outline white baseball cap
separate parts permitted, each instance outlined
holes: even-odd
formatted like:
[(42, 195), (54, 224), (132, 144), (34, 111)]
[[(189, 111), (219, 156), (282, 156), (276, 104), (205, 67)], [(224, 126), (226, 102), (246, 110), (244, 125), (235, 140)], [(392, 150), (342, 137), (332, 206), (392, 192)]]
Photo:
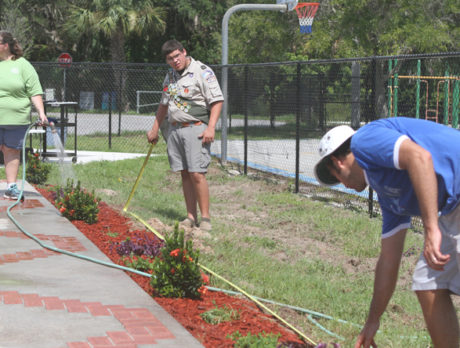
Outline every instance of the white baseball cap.
[(317, 180), (321, 185), (330, 186), (336, 185), (340, 182), (332, 175), (327, 167), (326, 162), (327, 157), (335, 151), (351, 137), (356, 132), (350, 127), (345, 125), (341, 125), (333, 128), (326, 133), (322, 138), (319, 145), (319, 153), (321, 157), (317, 163), (314, 168), (314, 173)]

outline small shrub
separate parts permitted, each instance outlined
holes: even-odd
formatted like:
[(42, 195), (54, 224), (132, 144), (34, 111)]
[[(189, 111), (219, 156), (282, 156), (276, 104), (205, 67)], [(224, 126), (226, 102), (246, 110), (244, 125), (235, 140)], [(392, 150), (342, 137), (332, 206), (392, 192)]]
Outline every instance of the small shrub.
[(234, 348), (278, 348), (278, 340), (281, 335), (276, 333), (276, 335), (272, 333), (266, 334), (265, 332), (257, 334), (258, 335), (253, 335), (249, 332), (246, 336), (242, 336), (239, 331), (235, 331), (230, 337), (231, 339), (235, 341)]
[(63, 188), (59, 186), (56, 189), (56, 193), (55, 206), (60, 210), (61, 214), (70, 220), (82, 220), (89, 224), (97, 223), (99, 210), (98, 206), (100, 199), (94, 196), (94, 192), (90, 193), (81, 188), (80, 180), (75, 187), (73, 180), (67, 180), (67, 185)]
[(51, 169), (51, 164), (42, 162), (40, 157), (38, 153), (28, 153), (27, 157), (26, 168), (26, 180), (30, 183), (40, 185), (44, 184), (46, 182)]
[(200, 317), (206, 322), (210, 324), (215, 325), (225, 322), (239, 319), (239, 312), (225, 305), (226, 306), (220, 308), (216, 306), (209, 310), (200, 314)]
[(165, 238), (165, 244), (160, 256), (155, 259), (153, 267), (154, 275), (151, 279), (151, 284), (154, 290), (154, 294), (162, 297), (191, 298), (199, 298), (208, 290), (204, 286), (198, 263), (199, 252), (193, 250), (192, 240), (184, 241), (184, 230), (179, 230), (177, 222), (176, 224), (173, 233)]

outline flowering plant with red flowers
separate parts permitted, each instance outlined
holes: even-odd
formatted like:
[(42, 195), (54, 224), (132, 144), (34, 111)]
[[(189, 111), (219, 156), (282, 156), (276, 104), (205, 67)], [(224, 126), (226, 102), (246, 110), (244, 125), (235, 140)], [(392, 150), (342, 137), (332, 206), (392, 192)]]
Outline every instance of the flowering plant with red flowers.
[(33, 184), (42, 185), (46, 182), (51, 169), (51, 164), (42, 162), (39, 153), (28, 153), (27, 157), (26, 166), (26, 179), (29, 183)]
[(81, 188), (80, 180), (75, 186), (73, 180), (68, 180), (65, 187), (56, 186), (56, 191), (55, 206), (60, 210), (61, 214), (70, 220), (82, 220), (89, 224), (97, 223), (99, 209), (98, 207), (100, 199), (95, 196), (93, 192), (91, 193)]
[(184, 241), (184, 231), (179, 229), (177, 222), (176, 224), (173, 233), (165, 238), (165, 245), (162, 250), (160, 256), (155, 259), (153, 266), (153, 275), (151, 279), (151, 284), (154, 290), (154, 295), (165, 297), (192, 298), (200, 298), (207, 290), (204, 284), (204, 278), (201, 273), (198, 263), (199, 251), (193, 250), (193, 245), (191, 240)]

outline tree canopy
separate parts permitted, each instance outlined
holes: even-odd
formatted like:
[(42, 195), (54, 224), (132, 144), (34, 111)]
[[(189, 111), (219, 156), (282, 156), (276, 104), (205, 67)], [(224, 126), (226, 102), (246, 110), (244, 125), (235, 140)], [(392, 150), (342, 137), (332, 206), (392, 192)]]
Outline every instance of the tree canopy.
[[(277, 3), (264, 0), (174, 0), (53, 0), (3, 0), (0, 4), (0, 29), (13, 32), (25, 49), (26, 57), (33, 61), (52, 61), (63, 51), (69, 52), (76, 61), (114, 61), (163, 63), (160, 50), (162, 42), (174, 38), (182, 42), (192, 56), (209, 64), (219, 64), (221, 59), (221, 30), (223, 16), (232, 6), (243, 3)], [(299, 34), (298, 20), (295, 11), (284, 13), (276, 11), (240, 11), (232, 15), (229, 25), (229, 63), (245, 63), (368, 56), (458, 51), (460, 39), (460, 3), (456, 0), (418, 0), (322, 0), (314, 21), (312, 35)]]

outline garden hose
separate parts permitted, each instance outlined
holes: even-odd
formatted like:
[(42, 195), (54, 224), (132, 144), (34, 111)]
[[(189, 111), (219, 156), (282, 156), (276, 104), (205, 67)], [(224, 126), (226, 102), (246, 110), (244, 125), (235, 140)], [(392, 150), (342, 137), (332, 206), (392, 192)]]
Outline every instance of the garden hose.
[[(309, 338), (292, 325), (286, 321), (276, 313), (261, 303), (263, 302), (290, 309), (307, 314), (307, 319), (327, 334), (339, 340), (345, 340), (345, 338), (334, 333), (326, 328), (318, 322), (315, 318), (321, 318), (353, 326), (362, 330), (363, 326), (324, 314), (299, 307), (281, 303), (251, 295), (239, 287), (223, 277), (219, 275), (203, 265), (198, 264), (200, 268), (218, 278), (238, 291), (235, 291), (206, 286), (207, 290), (226, 293), (232, 295), (244, 295), (260, 307), (265, 310), (295, 332), (306, 341), (316, 346), (316, 343)], [(136, 190), (152, 152), (154, 144), (152, 143), (134, 185), (126, 202), (122, 210), (126, 213), (132, 216), (144, 225), (149, 230), (157, 236), (161, 240), (166, 240), (162, 235), (135, 213), (128, 211), (129, 204)], [(146, 274), (148, 276), (152, 276), (154, 275)]]
[(152, 152), (153, 148), (156, 144), (152, 143), (145, 158), (142, 166), (134, 185), (126, 202), (122, 210), (124, 212), (132, 216), (140, 222), (153, 233), (161, 240), (164, 240), (164, 237), (158, 232), (154, 229), (146, 222), (140, 217), (136, 214), (132, 212), (128, 211), (128, 208), (132, 198), (134, 195), (135, 191), (136, 191), (141, 178), (143, 175), (144, 171)]
[[(301, 337), (308, 342), (316, 346), (316, 343), (292, 325), (286, 321), (276, 313), (268, 308), (254, 297), (240, 288), (236, 285), (204, 266), (200, 264), (198, 264), (202, 269), (211, 274), (215, 276), (225, 282), (255, 303), (261, 308), (269, 313), (285, 325), (291, 329), (295, 332)], [(126, 203), (122, 211), (128, 213), (134, 217), (159, 238), (164, 241), (164, 237), (157, 231), (134, 213), (128, 212), (128, 207), (133, 196), (136, 190), (142, 176), (151, 154), (154, 144), (152, 144), (142, 166), (132, 190)]]
[[(48, 245), (44, 243), (39, 239), (27, 231), (14, 217), (11, 213), (11, 209), (21, 202), (23, 195), (25, 185), (26, 169), (26, 160), (25, 156), (26, 152), (26, 143), (27, 137), (32, 127), (36, 126), (39, 123), (33, 123), (26, 131), (23, 143), (22, 152), (22, 177), (20, 190), (20, 194), (15, 202), (7, 208), (7, 215), (14, 224), (27, 236), (36, 242), (42, 247), (49, 250), (95, 263), (100, 264), (105, 266), (135, 273), (144, 276), (152, 277), (149, 273), (142, 272), (137, 270), (112, 263), (99, 260), (83, 255), (71, 252)], [(52, 124), (49, 125), (53, 128)]]
[[(100, 260), (87, 256), (54, 247), (46, 244), (25, 229), (14, 217), (10, 211), (21, 202), (25, 186), (26, 170), (26, 145), (27, 137), (31, 129), (38, 124), (38, 122), (29, 126), (24, 137), (22, 152), (22, 176), (20, 190), (20, 194), (15, 202), (7, 208), (7, 216), (19, 229), (23, 233), (42, 247), (46, 249), (66, 255), (112, 268), (134, 273), (146, 277), (154, 277), (154, 275), (131, 268), (123, 266), (113, 263)], [(210, 287), (206, 287), (211, 291), (217, 291), (232, 294), (242, 294), (248, 298), (290, 328), (306, 341), (316, 346), (316, 343), (263, 304), (260, 302), (266, 302), (290, 308), (316, 316), (330, 319), (334, 318), (319, 313), (310, 311), (297, 307), (291, 306), (252, 296), (236, 285), (204, 266), (199, 264), (202, 269), (220, 279), (240, 292), (236, 292)], [(142, 167), (128, 200), (123, 208), (123, 212), (130, 214), (156, 235), (159, 239), (164, 240), (164, 237), (137, 215), (128, 211), (129, 204), (136, 190), (154, 146), (154, 144), (152, 144), (145, 159)], [(340, 338), (340, 337), (326, 329), (318, 323), (316, 325), (321, 328), (327, 333), (335, 337)], [(48, 125), (55, 131), (52, 123)], [(314, 322), (313, 318), (309, 319)], [(347, 322), (338, 320), (340, 322)]]

